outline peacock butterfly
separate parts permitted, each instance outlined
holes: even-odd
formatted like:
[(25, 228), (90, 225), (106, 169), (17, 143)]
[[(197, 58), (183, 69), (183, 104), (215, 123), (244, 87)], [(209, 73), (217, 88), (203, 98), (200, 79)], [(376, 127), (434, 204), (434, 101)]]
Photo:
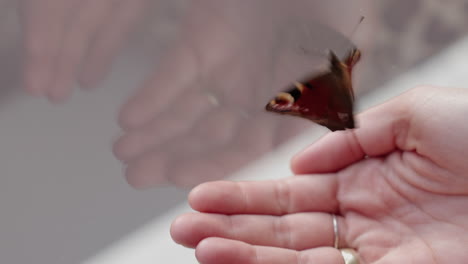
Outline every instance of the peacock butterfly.
[(283, 114), (297, 116), (308, 119), (316, 123), (326, 127), (332, 131), (350, 129), (355, 127), (353, 112), (354, 94), (352, 86), (352, 70), (355, 64), (359, 61), (361, 54), (357, 48), (352, 48), (343, 61), (338, 58), (333, 51), (329, 51), (329, 66), (327, 70), (308, 77), (302, 82), (295, 82), (294, 86), (284, 92), (280, 93), (272, 100), (265, 107), (267, 111)]

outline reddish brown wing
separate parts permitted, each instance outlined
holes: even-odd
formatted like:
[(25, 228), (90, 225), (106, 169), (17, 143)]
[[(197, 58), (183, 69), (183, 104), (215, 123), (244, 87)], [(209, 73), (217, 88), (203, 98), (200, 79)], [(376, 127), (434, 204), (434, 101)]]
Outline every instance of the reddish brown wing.
[(297, 83), (287, 91), (280, 93), (266, 105), (266, 110), (277, 113), (297, 116), (311, 120), (330, 129), (331, 131), (342, 130), (355, 127), (353, 113), (354, 96), (351, 79), (352, 68), (360, 60), (360, 51), (354, 48), (345, 59), (344, 61), (340, 61), (334, 53), (330, 52), (329, 58), (330, 66), (328, 70), (312, 77), (303, 82)]

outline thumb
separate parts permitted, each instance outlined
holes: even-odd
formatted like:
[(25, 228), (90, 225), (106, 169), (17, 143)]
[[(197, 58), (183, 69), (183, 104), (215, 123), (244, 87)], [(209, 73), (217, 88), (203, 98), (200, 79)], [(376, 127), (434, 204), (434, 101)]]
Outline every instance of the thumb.
[(408, 92), (372, 108), (356, 116), (357, 122), (359, 127), (355, 129), (329, 133), (313, 144), (293, 157), (291, 164), (291, 168), (295, 174), (324, 173), (335, 172), (359, 160), (363, 159), (367, 156), (375, 156), (384, 155), (396, 149), (401, 149), (408, 148), (407, 136), (411, 120), (411, 108), (409, 102)]

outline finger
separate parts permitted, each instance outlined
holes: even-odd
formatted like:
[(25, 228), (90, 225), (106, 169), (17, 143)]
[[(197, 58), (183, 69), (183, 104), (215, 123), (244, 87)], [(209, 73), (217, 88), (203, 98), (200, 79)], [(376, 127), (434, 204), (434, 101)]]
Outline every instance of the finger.
[[(182, 158), (178, 158), (176, 153), (181, 153), (178, 155), (195, 155), (201, 153), (203, 153), (204, 145), (201, 141), (190, 138), (182, 137), (182, 138), (175, 140), (144, 153), (134, 159), (128, 161), (125, 173), (128, 182), (135, 188), (145, 188), (154, 187), (168, 182), (169, 177), (171, 177), (173, 169), (184, 165), (184, 161)], [(192, 172), (184, 176), (187, 178), (194, 177)], [(202, 169), (206, 173), (210, 172), (204, 168)], [(182, 187), (188, 185), (177, 185)]]
[(125, 170), (125, 175), (128, 183), (133, 187), (137, 189), (141, 189), (167, 184), (167, 172), (169, 163), (169, 159), (168, 155), (162, 152), (151, 152), (153, 153), (148, 153), (144, 156), (128, 165)]
[[(274, 134), (271, 130), (274, 124), (269, 118), (262, 118), (258, 115), (242, 121), (240, 127), (233, 126), (235, 129), (214, 129), (210, 132), (206, 131), (206, 135), (195, 137), (193, 141), (202, 143), (202, 147), (198, 152), (188, 151), (181, 148), (176, 152), (177, 166), (171, 170), (170, 181), (178, 186), (188, 186), (192, 187), (206, 181), (218, 180), (223, 178), (256, 159), (273, 148), (274, 138)], [(220, 133), (216, 136), (208, 136), (214, 133)], [(219, 122), (215, 122), (211, 124), (216, 126)], [(238, 119), (231, 121), (238, 122)], [(226, 124), (231, 123), (226, 120)], [(185, 155), (188, 153), (193, 153), (190, 155)]]
[(153, 122), (144, 128), (133, 131), (129, 131), (116, 141), (113, 148), (114, 155), (120, 160), (129, 163), (148, 152), (165, 148), (161, 145), (169, 141), (174, 140), (174, 137), (180, 137), (190, 128), (190, 123), (186, 122), (181, 122), (179, 118), (173, 119), (169, 116), (166, 118)]
[(329, 175), (314, 175), (314, 177), (292, 177), (280, 180), (256, 182), (230, 182), (220, 181), (201, 184), (192, 190), (189, 196), (189, 202), (193, 209), (201, 212), (205, 212), (229, 214), (247, 214), (252, 213), (259, 214), (280, 215), (308, 211), (326, 212), (331, 213), (337, 211), (338, 205), (336, 198), (336, 192), (337, 186), (336, 177)]
[(21, 12), (22, 28), (24, 33), (23, 48), (25, 50), (23, 61), (24, 66), (23, 75), (23, 81), (26, 90), (32, 94), (41, 95), (45, 94), (53, 80), (56, 68), (56, 55), (62, 44), (63, 36), (69, 10), (73, 5), (74, 1), (50, 0), (39, 1), (31, 0), (26, 0), (21, 2)]
[(140, 90), (124, 104), (119, 116), (119, 124), (125, 129), (133, 129), (141, 127), (146, 124), (158, 114), (162, 112), (169, 107), (172, 102), (179, 96), (182, 98), (184, 89), (189, 89), (194, 86), (198, 86), (197, 81), (199, 72), (194, 55), (191, 50), (180, 42), (179, 47), (175, 48), (175, 52), (171, 53), (156, 71), (151, 78), (147, 80), (142, 89)]
[[(192, 127), (195, 126), (200, 128), (207, 123), (211, 124), (213, 121), (209, 120), (219, 116), (223, 117), (228, 114), (226, 109), (219, 111), (210, 111), (211, 115), (205, 116), (210, 110), (214, 110), (216, 107), (210, 100), (209, 96), (199, 91), (192, 91), (187, 93), (187, 97), (181, 98), (175, 102), (176, 109), (169, 108), (166, 112), (159, 115), (147, 125), (139, 129), (127, 131), (122, 137), (118, 139), (114, 146), (114, 153), (120, 160), (128, 161), (147, 151), (182, 135), (193, 131)], [(205, 121), (200, 121), (203, 116)]]
[[(254, 245), (277, 247), (298, 250), (302, 250), (317, 247), (334, 246), (334, 242), (335, 238), (332, 217), (330, 214), (322, 213), (300, 213), (287, 215), (280, 217), (276, 216), (258, 215), (232, 215), (212, 214), (190, 213), (178, 217), (173, 223), (171, 227), (171, 235), (174, 241), (187, 247), (195, 248), (201, 240), (211, 237), (218, 237), (242, 241)], [(340, 226), (340, 246), (345, 246), (343, 234), (347, 233), (343, 227), (341, 219), (337, 219)]]
[(291, 162), (291, 167), (295, 174), (320, 173), (335, 172), (367, 156), (376, 156), (383, 155), (397, 148), (406, 149), (405, 144), (408, 132), (410, 120), (409, 106), (406, 102), (406, 96), (405, 94), (387, 102), (372, 108), (357, 116), (358, 128), (352, 130), (340, 131), (327, 134), (321, 139), (295, 156)]
[(147, 8), (149, 0), (139, 0), (125, 1), (120, 2), (113, 12), (108, 15), (107, 24), (101, 27), (86, 56), (79, 78), (80, 85), (85, 88), (90, 88), (97, 85), (106, 75), (110, 69), (112, 63), (118, 52), (122, 50), (127, 42), (126, 40), (129, 36), (133, 29), (135, 29), (139, 21), (143, 20), (145, 13), (150, 10)]
[(62, 101), (68, 97), (71, 92), (76, 79), (76, 75), (91, 38), (92, 38), (97, 30), (101, 25), (103, 19), (107, 13), (111, 12), (114, 6), (118, 0), (99, 0), (101, 1), (88, 0), (79, 7), (78, 14), (68, 29), (63, 44), (57, 63), (57, 69), (56, 78), (48, 93), (49, 97), (52, 101)]
[(293, 264), (314, 264), (318, 263), (339, 264), (343, 264), (343, 258), (338, 250), (331, 248), (316, 248), (298, 252), (298, 251), (286, 249), (260, 246), (253, 246), (242, 242), (218, 238), (208, 238), (200, 243), (196, 250), (196, 256), (198, 261), (203, 264), (217, 264), (221, 263), (226, 264), (234, 263), (257, 264), (282, 264), (286, 263)]

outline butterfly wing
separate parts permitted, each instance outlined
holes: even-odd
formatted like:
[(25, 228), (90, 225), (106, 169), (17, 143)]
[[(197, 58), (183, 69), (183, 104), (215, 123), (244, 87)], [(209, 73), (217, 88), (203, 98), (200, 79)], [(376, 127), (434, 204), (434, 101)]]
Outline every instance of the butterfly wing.
[(311, 77), (302, 82), (298, 82), (292, 87), (286, 91), (279, 94), (266, 105), (266, 110), (277, 113), (297, 116), (308, 119), (314, 122), (327, 127), (332, 131), (341, 130), (355, 127), (353, 115), (354, 93), (352, 88), (351, 75), (353, 66), (357, 63), (360, 57), (360, 51), (354, 48), (345, 59), (344, 61), (340, 61), (334, 53), (330, 52), (329, 57), (330, 65), (329, 70)]

